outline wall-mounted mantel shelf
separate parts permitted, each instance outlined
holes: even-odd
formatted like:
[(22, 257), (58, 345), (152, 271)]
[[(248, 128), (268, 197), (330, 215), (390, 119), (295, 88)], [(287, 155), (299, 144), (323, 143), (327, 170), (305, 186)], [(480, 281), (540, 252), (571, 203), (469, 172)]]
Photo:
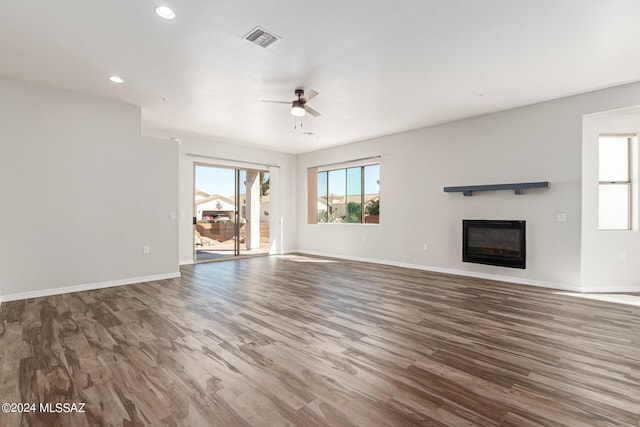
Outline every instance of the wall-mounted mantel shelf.
[(471, 196), (473, 191), (486, 191), (509, 190), (513, 190), (515, 194), (523, 194), (525, 189), (538, 188), (549, 188), (549, 182), (538, 182), (518, 183), (506, 184), (484, 185), (464, 186), (444, 187), (444, 192), (462, 192), (464, 196)]

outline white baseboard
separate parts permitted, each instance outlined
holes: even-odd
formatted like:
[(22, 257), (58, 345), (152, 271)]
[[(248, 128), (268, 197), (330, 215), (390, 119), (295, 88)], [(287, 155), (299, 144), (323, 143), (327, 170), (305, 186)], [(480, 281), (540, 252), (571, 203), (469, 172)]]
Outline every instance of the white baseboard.
[(540, 287), (573, 292), (582, 292), (581, 287), (563, 284), (533, 280), (516, 277), (495, 275), (469, 271), (421, 265), (385, 260), (360, 257), (356, 257), (301, 250), (291, 251), (304, 254), (334, 258), (356, 261), (366, 262), (427, 271), (475, 278)]
[(0, 303), (4, 302), (20, 300), (61, 294), (99, 289), (133, 284), (154, 281), (177, 278), (181, 276), (180, 271), (177, 272), (123, 279), (118, 280), (94, 283), (47, 289), (4, 295), (0, 296)]
[(180, 266), (187, 265), (191, 265), (196, 263), (192, 260), (183, 260), (179, 261), (179, 263)]
[(629, 286), (624, 286), (602, 287), (583, 287), (581, 292), (586, 293), (640, 293), (640, 285), (633, 285)]

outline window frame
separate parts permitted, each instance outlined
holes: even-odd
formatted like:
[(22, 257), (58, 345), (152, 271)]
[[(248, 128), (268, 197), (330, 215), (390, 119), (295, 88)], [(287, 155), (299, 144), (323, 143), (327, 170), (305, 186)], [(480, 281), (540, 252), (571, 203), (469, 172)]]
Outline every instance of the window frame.
[[(366, 162), (359, 161), (347, 162), (343, 162), (335, 164), (311, 168), (308, 169), (309, 189), (309, 199), (308, 203), (309, 211), (314, 206), (314, 218), (311, 218), (311, 212), (308, 213), (309, 224), (353, 224), (357, 225), (366, 224), (372, 224), (376, 225), (380, 223), (369, 223), (365, 222), (366, 193), (365, 192), (365, 167), (377, 165), (380, 168), (380, 158), (376, 157), (374, 162), (370, 160)], [(343, 170), (345, 175), (345, 198), (344, 202), (345, 216), (348, 216), (349, 192), (349, 169), (359, 169), (360, 181), (360, 190), (359, 195), (360, 213), (358, 222), (350, 222), (346, 220), (342, 222), (335, 222), (321, 219), (320, 215), (320, 211), (317, 206), (320, 195), (318, 191), (321, 174), (324, 174), (324, 183), (327, 193), (326, 207), (327, 206), (326, 217), (330, 215), (329, 211), (331, 203), (329, 201), (330, 192), (329, 179), (330, 172)], [(378, 187), (378, 201), (380, 197), (380, 190)], [(357, 194), (350, 196), (357, 197)], [(380, 179), (378, 174), (378, 180)]]
[[(604, 186), (627, 186), (627, 221), (626, 228), (600, 228), (600, 217), (598, 220), (598, 231), (631, 231), (633, 228), (633, 172), (634, 168), (633, 153), (633, 141), (637, 138), (637, 134), (629, 133), (622, 134), (600, 134), (598, 138), (598, 152), (600, 152), (600, 145), (603, 138), (626, 138), (626, 147), (627, 173), (626, 180), (600, 180), (600, 156), (598, 156), (598, 191), (600, 194), (600, 189)], [(598, 199), (598, 209), (600, 209), (600, 196)]]

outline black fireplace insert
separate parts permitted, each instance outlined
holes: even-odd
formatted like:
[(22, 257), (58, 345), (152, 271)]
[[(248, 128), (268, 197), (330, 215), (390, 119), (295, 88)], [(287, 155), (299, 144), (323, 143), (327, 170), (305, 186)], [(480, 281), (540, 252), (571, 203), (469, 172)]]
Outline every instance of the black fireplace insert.
[(526, 221), (496, 220), (463, 220), (463, 261), (468, 262), (515, 268), (526, 269)]

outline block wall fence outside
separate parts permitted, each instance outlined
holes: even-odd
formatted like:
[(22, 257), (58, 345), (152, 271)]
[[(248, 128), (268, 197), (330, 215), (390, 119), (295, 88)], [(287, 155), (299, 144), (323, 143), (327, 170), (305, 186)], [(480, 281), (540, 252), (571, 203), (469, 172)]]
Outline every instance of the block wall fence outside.
[[(202, 236), (219, 241), (225, 241), (229, 240), (234, 237), (235, 231), (235, 224), (231, 222), (226, 223), (211, 223), (197, 224), (196, 227), (197, 232)], [(240, 234), (242, 235), (247, 226), (244, 223), (240, 228)]]
[[(196, 224), (196, 230), (201, 236), (220, 241), (225, 241), (233, 238), (235, 231), (235, 224), (230, 222), (228, 223)], [(260, 223), (260, 237), (264, 239), (269, 238), (269, 223)], [(246, 235), (246, 224), (242, 224), (239, 231), (242, 238)]]

